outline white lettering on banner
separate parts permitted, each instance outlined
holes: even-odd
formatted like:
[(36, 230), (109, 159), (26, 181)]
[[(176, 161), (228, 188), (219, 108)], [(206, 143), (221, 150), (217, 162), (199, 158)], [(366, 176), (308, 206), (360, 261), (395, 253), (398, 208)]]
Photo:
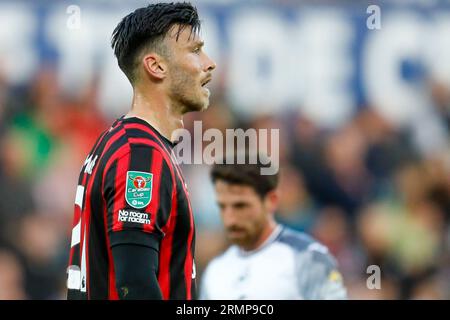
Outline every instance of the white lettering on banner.
[(95, 28), (92, 28), (87, 17), (88, 8), (83, 8), (83, 24), (76, 28), (70, 29), (61, 27), (68, 25), (67, 7), (63, 4), (59, 4), (54, 6), (50, 12), (45, 24), (48, 42), (58, 51), (59, 55), (57, 72), (59, 81), (62, 89), (67, 93), (72, 95), (80, 94), (85, 88), (91, 84), (91, 80), (94, 76), (94, 52), (96, 44), (94, 39), (95, 33)]
[[(237, 112), (251, 115), (263, 112), (273, 113), (281, 106), (289, 104), (302, 105), (302, 111), (313, 120), (325, 126), (334, 127), (346, 121), (352, 113), (355, 102), (353, 91), (348, 90), (353, 75), (352, 58), (350, 54), (354, 31), (349, 20), (344, 14), (331, 10), (305, 12), (298, 21), (288, 22), (278, 13), (268, 13), (263, 10), (242, 12), (231, 20), (229, 33), (231, 56), (229, 83), (230, 95), (234, 105), (239, 107)], [(264, 34), (264, 37), (255, 37), (255, 34)]]
[(449, 38), (450, 30), (450, 12), (447, 11), (443, 11), (436, 14), (433, 19), (434, 23), (433, 28), (429, 27), (434, 31), (428, 32), (429, 45), (426, 46), (426, 58), (427, 66), (429, 66), (434, 77), (439, 81), (448, 86), (450, 86), (450, 36)]
[(3, 26), (0, 30), (0, 41), (1, 45), (0, 50), (2, 79), (13, 85), (21, 84), (26, 81), (30, 81), (31, 77), (35, 75), (35, 71), (39, 65), (38, 56), (38, 49), (34, 45), (36, 31), (38, 22), (36, 17), (33, 13), (32, 6), (24, 5), (17, 1), (7, 3), (0, 3), (0, 20)]
[(292, 67), (289, 60), (293, 55), (287, 25), (280, 12), (251, 8), (239, 10), (239, 13), (231, 17), (229, 25), (230, 53), (229, 75), (228, 80), (229, 95), (235, 105), (240, 107), (238, 113), (251, 114), (264, 112), (274, 112), (279, 105), (288, 103), (289, 94), (295, 86), (295, 80), (288, 77)]
[(296, 79), (303, 79), (302, 96), (298, 97), (302, 103), (301, 112), (316, 123), (326, 127), (337, 127), (346, 122), (353, 113), (355, 105), (355, 97), (353, 92), (347, 88), (351, 87), (351, 80), (355, 71), (350, 52), (352, 43), (354, 39), (354, 32), (350, 21), (346, 18), (345, 14), (338, 11), (326, 10), (320, 12), (314, 11), (302, 16), (295, 41), (300, 47), (295, 54), (301, 53), (302, 60), (291, 66), (297, 70)]
[[(296, 11), (260, 5), (251, 6), (236, 4), (238, 10), (226, 9), (218, 16), (212, 4), (203, 8), (205, 20), (205, 50), (216, 62), (226, 73), (216, 73), (223, 85), (232, 104), (240, 116), (251, 116), (264, 112), (273, 114), (288, 106), (300, 108), (302, 113), (321, 126), (336, 126), (346, 120), (354, 111), (356, 96), (360, 89), (367, 104), (377, 107), (380, 112), (394, 122), (403, 123), (420, 113), (420, 105), (426, 105), (426, 94), (420, 85), (402, 77), (402, 62), (406, 59), (425, 66), (432, 76), (445, 84), (450, 84), (450, 41), (448, 35), (450, 17), (448, 9), (430, 5), (425, 15), (414, 7), (410, 10), (383, 8), (381, 29), (381, 12), (376, 5), (353, 10), (354, 6), (313, 6)], [(54, 4), (43, 6), (47, 13), (41, 17), (28, 8), (10, 0), (0, 2), (0, 19), (11, 28), (0, 30), (1, 49), (5, 79), (14, 84), (29, 81), (39, 66), (38, 53), (40, 46), (47, 47), (56, 53), (58, 78), (65, 92), (74, 95), (81, 94), (92, 82), (94, 76), (98, 74), (99, 100), (100, 108), (109, 117), (122, 114), (133, 91), (125, 76), (119, 69), (109, 43), (111, 32), (127, 11), (126, 7), (116, 6), (104, 10), (88, 5), (89, 1), (81, 1), (82, 17), (78, 26), (67, 12), (67, 4)], [(35, 38), (45, 39), (46, 44), (35, 45)], [(39, 19), (43, 19), (44, 28), (35, 28)], [(79, 11), (69, 10), (78, 21)], [(70, 30), (65, 27), (70, 16)]]
[(367, 42), (363, 52), (363, 77), (366, 88), (367, 97), (370, 105), (374, 106), (380, 113), (396, 124), (407, 124), (419, 116), (429, 105), (426, 100), (426, 93), (416, 83), (403, 79), (401, 72), (402, 62), (407, 59), (414, 61), (420, 61), (424, 45), (425, 34), (421, 19), (415, 13), (391, 13), (383, 16), (383, 28), (375, 32), (369, 32)]

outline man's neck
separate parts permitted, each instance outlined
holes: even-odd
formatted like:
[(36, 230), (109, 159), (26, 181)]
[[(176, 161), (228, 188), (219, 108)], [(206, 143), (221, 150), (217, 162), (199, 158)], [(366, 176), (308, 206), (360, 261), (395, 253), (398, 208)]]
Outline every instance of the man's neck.
[(272, 235), (278, 225), (274, 220), (270, 220), (270, 222), (269, 222), (261, 233), (261, 234), (257, 241), (249, 247), (246, 248), (242, 247), (240, 248), (245, 252), (252, 252), (257, 250), (261, 248), (268, 240)]
[(147, 122), (151, 125), (162, 135), (171, 141), (175, 138), (172, 133), (176, 130), (183, 128), (183, 124), (182, 115), (178, 113), (172, 108), (168, 98), (164, 98), (164, 96), (160, 94), (150, 93), (144, 93), (139, 90), (135, 90), (133, 97), (132, 107), (125, 117), (125, 118), (136, 117), (141, 119)]

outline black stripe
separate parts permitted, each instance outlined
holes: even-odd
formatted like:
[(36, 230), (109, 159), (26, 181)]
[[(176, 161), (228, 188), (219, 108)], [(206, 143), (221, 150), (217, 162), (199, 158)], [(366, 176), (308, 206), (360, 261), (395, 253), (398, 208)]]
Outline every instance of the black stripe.
[(107, 233), (111, 232), (113, 225), (113, 214), (112, 216), (114, 205), (115, 186), (115, 182), (117, 167), (117, 160), (115, 160), (109, 169), (105, 176), (104, 187), (104, 196), (107, 202), (106, 204), (107, 214)]
[(161, 229), (167, 224), (170, 214), (172, 207), (172, 192), (173, 184), (171, 172), (169, 166), (163, 158), (162, 167), (162, 172), (160, 190), (160, 195), (159, 208), (157, 214), (157, 224)]
[[(140, 171), (150, 173), (152, 158), (152, 149), (147, 146), (132, 146), (132, 150), (130, 154), (130, 161), (128, 171)], [(143, 230), (143, 224), (128, 222), (123, 223), (124, 228), (131, 228), (141, 230)], [(125, 205), (128, 211), (129, 210), (139, 211), (143, 212), (146, 208), (138, 209), (134, 208), (125, 201)]]
[(185, 274), (184, 267), (187, 255), (187, 244), (190, 227), (190, 220), (187, 196), (184, 191), (183, 186), (183, 182), (176, 176), (177, 190), (177, 214), (176, 223), (173, 235), (172, 251), (172, 255), (170, 263), (170, 299), (187, 299), (187, 290), (185, 282)]
[[(162, 150), (164, 150), (165, 154), (168, 154), (166, 150), (171, 150), (171, 146), (163, 139), (159, 139), (159, 140), (149, 133), (140, 129), (132, 128), (126, 128), (127, 135), (130, 137), (135, 138), (145, 138), (150, 140), (154, 142), (161, 147)], [(158, 135), (156, 131), (155, 134), (157, 134)]]
[[(197, 291), (196, 278), (195, 278), (191, 280), (191, 296), (193, 300), (197, 300), (198, 299), (197, 295)], [(193, 226), (194, 230), (192, 231), (193, 233), (192, 241), (190, 250), (191, 250), (192, 255), (191, 255), (195, 262), (195, 243), (196, 237), (195, 222), (194, 220)], [(193, 269), (194, 267), (194, 263), (192, 267)]]
[[(158, 138), (168, 149), (168, 150), (173, 149), (174, 145), (170, 140), (165, 137), (146, 121), (138, 118), (135, 118), (131, 119), (123, 119), (124, 124), (129, 123), (138, 123), (142, 125), (153, 132)], [(147, 135), (149, 133), (143, 132)], [(132, 130), (137, 130), (135, 129), (129, 129)], [(136, 129), (140, 131), (142, 130), (138, 129)]]
[(89, 294), (91, 299), (108, 299), (109, 260), (108, 255), (108, 251), (110, 250), (107, 245), (106, 236), (104, 229), (104, 207), (102, 191), (102, 179), (104, 167), (99, 164), (99, 166), (96, 172), (91, 190), (91, 204), (91, 212), (89, 224), (89, 247), (88, 254), (89, 262), (95, 261), (95, 263), (89, 263)]
[(152, 153), (152, 148), (148, 146), (143, 146), (133, 145), (132, 148), (130, 164), (130, 166), (129, 170), (148, 172), (150, 172), (153, 154)]

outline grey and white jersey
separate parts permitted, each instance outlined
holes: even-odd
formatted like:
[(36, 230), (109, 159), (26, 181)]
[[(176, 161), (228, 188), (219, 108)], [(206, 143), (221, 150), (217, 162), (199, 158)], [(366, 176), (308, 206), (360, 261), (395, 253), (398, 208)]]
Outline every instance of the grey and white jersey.
[(200, 299), (222, 299), (226, 300), (251, 299), (257, 300), (262, 299), (285, 300), (304, 299), (347, 299), (347, 295), (342, 278), (337, 268), (335, 259), (330, 255), (327, 248), (305, 234), (284, 227), (278, 226), (264, 244), (254, 251), (246, 252), (235, 246), (231, 246), (226, 252), (212, 260), (207, 267), (201, 280)]

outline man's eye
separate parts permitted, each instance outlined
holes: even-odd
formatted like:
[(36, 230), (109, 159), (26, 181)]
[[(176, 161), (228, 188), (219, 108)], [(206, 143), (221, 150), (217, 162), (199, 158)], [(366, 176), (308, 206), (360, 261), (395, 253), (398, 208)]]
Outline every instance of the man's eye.
[(247, 207), (247, 204), (245, 203), (238, 203), (234, 205), (234, 208), (237, 209), (242, 209)]
[(196, 47), (193, 51), (194, 53), (198, 53), (202, 50), (201, 49), (200, 47)]

